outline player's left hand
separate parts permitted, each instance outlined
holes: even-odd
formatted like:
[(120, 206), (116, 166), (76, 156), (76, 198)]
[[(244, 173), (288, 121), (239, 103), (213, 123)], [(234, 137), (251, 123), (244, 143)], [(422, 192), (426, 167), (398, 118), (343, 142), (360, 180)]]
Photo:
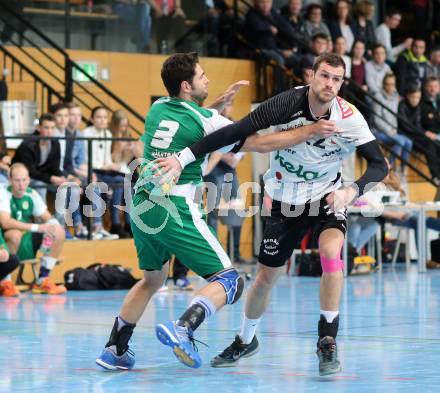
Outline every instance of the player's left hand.
[(335, 191), (329, 194), (326, 198), (328, 208), (334, 212), (340, 211), (348, 206), (357, 196), (357, 191), (352, 187), (348, 187), (346, 188), (342, 188)]
[(250, 86), (250, 82), (247, 80), (240, 80), (229, 86), (225, 92), (223, 96), (223, 101), (226, 103), (231, 103), (235, 96), (239, 91), (242, 87)]

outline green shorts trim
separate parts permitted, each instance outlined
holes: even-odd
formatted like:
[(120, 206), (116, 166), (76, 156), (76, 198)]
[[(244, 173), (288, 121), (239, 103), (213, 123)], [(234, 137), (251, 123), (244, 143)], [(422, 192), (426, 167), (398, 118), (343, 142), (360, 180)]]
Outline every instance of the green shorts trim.
[(139, 262), (140, 269), (147, 270), (161, 270), (164, 263), (170, 259), (171, 255), (175, 255), (183, 264), (199, 275), (205, 277), (232, 266), (231, 261), (219, 242), (213, 230), (209, 228), (204, 218), (204, 214), (199, 205), (195, 203), (189, 198), (175, 196), (163, 197), (152, 196), (144, 192), (139, 192), (134, 197), (131, 212), (131, 225)]

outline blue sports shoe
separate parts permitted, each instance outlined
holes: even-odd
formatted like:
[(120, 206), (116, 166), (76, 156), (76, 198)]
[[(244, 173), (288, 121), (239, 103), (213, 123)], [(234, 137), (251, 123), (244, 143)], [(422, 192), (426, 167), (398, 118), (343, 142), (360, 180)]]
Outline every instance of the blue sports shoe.
[(180, 362), (191, 368), (198, 368), (201, 366), (202, 362), (195, 343), (192, 330), (186, 327), (177, 325), (176, 322), (171, 321), (164, 324), (158, 324), (156, 327), (156, 335), (160, 342), (172, 348), (174, 354)]
[(99, 358), (96, 359), (96, 364), (97, 364), (107, 370), (130, 370), (134, 367), (135, 361), (135, 357), (133, 351), (129, 349), (120, 356), (116, 355), (116, 348), (113, 346), (104, 348)]

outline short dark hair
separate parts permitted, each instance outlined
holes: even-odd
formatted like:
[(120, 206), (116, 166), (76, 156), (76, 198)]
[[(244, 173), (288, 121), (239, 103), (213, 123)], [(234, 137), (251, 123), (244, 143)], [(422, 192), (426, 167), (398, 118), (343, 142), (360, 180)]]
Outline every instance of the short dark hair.
[(313, 35), (311, 40), (313, 41), (311, 42), (315, 42), (318, 39), (322, 39), (329, 40), (329, 36), (326, 34), (322, 32), (318, 32), (320, 33), (317, 33)]
[(180, 53), (174, 54), (167, 58), (162, 67), (161, 74), (162, 81), (170, 96), (178, 96), (181, 88), (181, 84), (184, 80), (191, 84), (192, 84), (195, 73), (196, 66), (199, 61), (197, 53), (193, 52), (189, 53)]
[(419, 35), (417, 35), (413, 37), (413, 41), (412, 44), (413, 46), (415, 42), (418, 41), (423, 41), (425, 44), (426, 46), (426, 41), (424, 37)]
[(44, 121), (48, 121), (55, 122), (55, 118), (53, 114), (51, 113), (43, 113), (39, 118), (39, 122), (37, 123), (41, 126), (42, 125)]
[(59, 111), (63, 109), (69, 109), (69, 107), (67, 103), (61, 102), (59, 102), (55, 104), (50, 106), (49, 111), (50, 113), (55, 114)]
[(421, 92), (421, 88), (416, 85), (411, 85), (405, 89), (405, 94), (406, 96), (409, 95), (419, 92)]
[(325, 63), (333, 67), (343, 67), (344, 71), (344, 75), (346, 70), (346, 66), (344, 61), (342, 57), (334, 53), (324, 53), (316, 58), (314, 63), (313, 66), (313, 71), (316, 73), (321, 63)]
[(388, 9), (385, 16), (387, 17), (391, 17), (395, 15), (400, 15), (400, 16), (402, 15), (401, 11), (395, 8), (391, 8), (389, 9)]
[(423, 84), (425, 87), (428, 83), (433, 81), (440, 82), (440, 80), (435, 76), (429, 76), (431, 77), (427, 77), (424, 82)]
[(310, 18), (309, 17), (314, 9), (320, 9), (322, 12), (323, 8), (320, 4), (312, 3), (306, 9), (306, 18)]
[(383, 78), (382, 85), (382, 87), (385, 86), (385, 83), (387, 79), (392, 79), (390, 78), (396, 79), (396, 75), (394, 73), (390, 72), (388, 74), (387, 72)]
[(387, 52), (386, 47), (382, 44), (377, 44), (373, 46), (372, 50), (373, 54), (375, 50), (379, 48), (383, 48), (385, 51), (386, 52)]

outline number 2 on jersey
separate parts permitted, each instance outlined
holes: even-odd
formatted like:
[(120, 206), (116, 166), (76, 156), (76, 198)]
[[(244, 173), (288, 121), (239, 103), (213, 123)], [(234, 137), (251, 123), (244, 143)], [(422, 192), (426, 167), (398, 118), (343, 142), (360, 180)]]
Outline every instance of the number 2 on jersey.
[(152, 147), (163, 149), (167, 149), (170, 145), (174, 136), (179, 128), (179, 123), (175, 121), (166, 120), (162, 120), (159, 125), (159, 129), (157, 129), (152, 139), (151, 144)]

